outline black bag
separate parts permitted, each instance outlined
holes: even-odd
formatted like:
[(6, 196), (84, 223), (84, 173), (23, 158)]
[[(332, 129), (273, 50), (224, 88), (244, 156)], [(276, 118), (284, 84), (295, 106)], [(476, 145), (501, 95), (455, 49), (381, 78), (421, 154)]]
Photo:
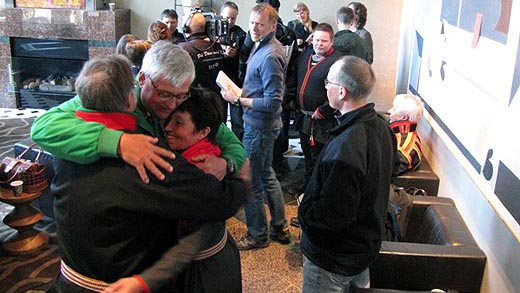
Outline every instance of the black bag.
[(388, 207), (387, 210), (387, 217), (385, 225), (386, 231), (386, 241), (402, 241), (404, 238), (410, 215), (413, 205), (413, 196), (417, 196), (426, 195), (426, 192), (422, 189), (414, 187), (407, 188), (399, 187), (392, 183), (390, 186)]

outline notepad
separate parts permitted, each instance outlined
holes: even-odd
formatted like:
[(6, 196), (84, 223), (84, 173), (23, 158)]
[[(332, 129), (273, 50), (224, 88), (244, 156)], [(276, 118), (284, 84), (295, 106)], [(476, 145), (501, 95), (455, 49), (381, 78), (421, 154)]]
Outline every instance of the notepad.
[(224, 91), (229, 92), (234, 92), (236, 96), (241, 96), (242, 94), (242, 89), (237, 86), (223, 71), (219, 71), (218, 76), (217, 74), (216, 82), (220, 88)]

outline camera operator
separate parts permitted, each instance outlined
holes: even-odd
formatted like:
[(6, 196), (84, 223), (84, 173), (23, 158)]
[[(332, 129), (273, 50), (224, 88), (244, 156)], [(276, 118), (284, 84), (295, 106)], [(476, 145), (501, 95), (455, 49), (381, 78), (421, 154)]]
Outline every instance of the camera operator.
[[(183, 28), (187, 38), (187, 42), (178, 44), (189, 53), (195, 65), (195, 70), (196, 76), (193, 85), (209, 88), (220, 96), (220, 89), (215, 81), (219, 71), (223, 69), (224, 65), (224, 51), (221, 46), (216, 40), (215, 36), (210, 37), (206, 31), (206, 17), (199, 11), (193, 11), (188, 18), (186, 23)], [(222, 99), (218, 100), (222, 107), (223, 113), (227, 113), (227, 103)], [(224, 123), (226, 117), (224, 117)]]
[[(224, 60), (224, 67), (223, 71), (241, 88), (243, 84), (243, 80), (239, 78), (239, 57), (238, 53), (243, 44), (246, 37), (246, 33), (240, 26), (236, 25), (236, 21), (239, 11), (236, 3), (229, 1), (223, 4), (221, 8), (221, 16), (225, 18), (229, 21), (230, 32), (228, 36), (220, 39), (222, 47), (224, 50), (225, 59)], [(230, 104), (230, 117), (232, 130), (239, 139), (242, 140), (244, 130), (243, 127), (243, 118), (242, 120), (243, 111), (242, 107)]]

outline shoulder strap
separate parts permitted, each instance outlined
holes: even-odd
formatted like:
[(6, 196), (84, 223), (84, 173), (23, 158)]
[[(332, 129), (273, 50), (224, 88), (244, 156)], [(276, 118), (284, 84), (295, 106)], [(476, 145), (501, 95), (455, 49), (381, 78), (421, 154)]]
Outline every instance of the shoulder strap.
[[(35, 146), (36, 146), (36, 143), (34, 143), (32, 144), (26, 148), (23, 152), (16, 157), (17, 160), (22, 159), (23, 156), (28, 152)], [(38, 156), (39, 158), (39, 153)], [(41, 151), (41, 148), (40, 149)]]

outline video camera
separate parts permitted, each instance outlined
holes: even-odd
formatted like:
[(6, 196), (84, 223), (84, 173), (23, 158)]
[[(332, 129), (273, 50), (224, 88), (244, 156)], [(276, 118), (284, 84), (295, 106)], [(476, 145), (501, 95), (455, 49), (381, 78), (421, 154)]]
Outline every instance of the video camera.
[(221, 17), (223, 16), (216, 15), (212, 12), (202, 12), (200, 5), (192, 5), (190, 12), (199, 12), (203, 14), (206, 20), (205, 24), (206, 30), (206, 34), (213, 40), (219, 39), (221, 44), (227, 45), (229, 43), (230, 35), (230, 24), (227, 18)]

